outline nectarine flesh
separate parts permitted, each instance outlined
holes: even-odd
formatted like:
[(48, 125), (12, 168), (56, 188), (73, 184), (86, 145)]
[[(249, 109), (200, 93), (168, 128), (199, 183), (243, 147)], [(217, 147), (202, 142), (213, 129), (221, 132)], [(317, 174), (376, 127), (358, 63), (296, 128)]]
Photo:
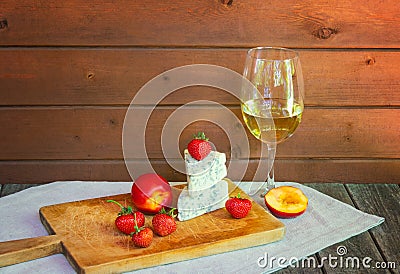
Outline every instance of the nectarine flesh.
[(289, 186), (282, 186), (280, 187), (274, 188), (268, 191), (264, 198), (266, 205), (273, 215), (280, 218), (292, 218), (300, 215), (305, 212), (308, 204), (308, 199), (301, 190), (295, 187)]

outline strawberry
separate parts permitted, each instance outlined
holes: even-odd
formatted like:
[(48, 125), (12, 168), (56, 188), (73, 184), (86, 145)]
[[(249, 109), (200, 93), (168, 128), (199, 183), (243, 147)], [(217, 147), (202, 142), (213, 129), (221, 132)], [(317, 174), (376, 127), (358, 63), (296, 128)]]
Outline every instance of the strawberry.
[(120, 206), (121, 210), (118, 214), (118, 216), (115, 221), (115, 224), (118, 229), (122, 232), (129, 235), (133, 232), (135, 231), (135, 218), (136, 218), (138, 226), (141, 227), (143, 226), (145, 222), (145, 218), (144, 214), (138, 211), (133, 212), (132, 208), (131, 206), (125, 207), (123, 206), (119, 203), (113, 200), (107, 200), (107, 202), (111, 202)]
[(153, 232), (150, 228), (146, 227), (141, 227), (135, 226), (136, 231), (131, 234), (134, 245), (140, 247), (144, 248), (150, 246), (152, 242), (153, 236)]
[(201, 160), (205, 158), (211, 151), (212, 147), (210, 143), (203, 132), (200, 132), (196, 135), (194, 135), (194, 139), (192, 139), (189, 143), (187, 147), (189, 153), (193, 158), (197, 160)]
[(233, 217), (238, 219), (243, 218), (248, 214), (252, 207), (252, 204), (250, 200), (245, 198), (241, 198), (239, 192), (236, 197), (232, 197), (227, 200), (225, 204), (226, 209), (232, 216)]
[(157, 214), (153, 217), (152, 221), (153, 229), (156, 234), (160, 236), (165, 236), (170, 234), (174, 232), (177, 228), (177, 227), (176, 223), (174, 219), (176, 216), (174, 213), (174, 208), (172, 209), (168, 212), (167, 213), (163, 207), (162, 210)]

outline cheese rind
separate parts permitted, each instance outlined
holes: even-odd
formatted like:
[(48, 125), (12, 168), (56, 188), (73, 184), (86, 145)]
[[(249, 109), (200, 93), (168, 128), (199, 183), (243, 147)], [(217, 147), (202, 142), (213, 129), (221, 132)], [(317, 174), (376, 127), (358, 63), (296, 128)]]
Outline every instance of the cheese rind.
[(192, 195), (192, 192), (207, 189), (223, 179), (223, 178), (227, 176), (226, 159), (225, 153), (221, 153), (216, 151), (211, 151), (209, 155), (200, 161), (197, 160), (192, 157), (186, 149), (184, 152), (185, 160), (185, 164), (187, 176), (188, 188), (189, 194)]
[(177, 217), (179, 221), (184, 221), (189, 220), (207, 213), (224, 207), (225, 203), (228, 199), (228, 183), (224, 180), (222, 180), (210, 187), (201, 191), (189, 192), (187, 187), (182, 191), (178, 199), (177, 205), (178, 213)]

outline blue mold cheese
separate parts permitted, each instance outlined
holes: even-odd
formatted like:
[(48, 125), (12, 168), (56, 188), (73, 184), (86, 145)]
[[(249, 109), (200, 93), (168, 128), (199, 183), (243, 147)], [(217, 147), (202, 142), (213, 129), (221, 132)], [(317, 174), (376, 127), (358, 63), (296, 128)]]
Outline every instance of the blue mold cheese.
[(186, 174), (187, 174), (188, 190), (190, 195), (194, 195), (195, 192), (207, 189), (211, 187), (220, 181), (227, 176), (226, 159), (225, 153), (221, 153), (216, 151), (211, 151), (209, 155), (200, 161), (194, 159), (187, 150), (184, 151)]
[(228, 199), (228, 184), (225, 180), (221, 180), (209, 188), (198, 191), (191, 192), (190, 196), (187, 187), (184, 188), (179, 197), (177, 203), (178, 215), (177, 217), (179, 221), (184, 221), (189, 220), (207, 213), (224, 207), (225, 203)]

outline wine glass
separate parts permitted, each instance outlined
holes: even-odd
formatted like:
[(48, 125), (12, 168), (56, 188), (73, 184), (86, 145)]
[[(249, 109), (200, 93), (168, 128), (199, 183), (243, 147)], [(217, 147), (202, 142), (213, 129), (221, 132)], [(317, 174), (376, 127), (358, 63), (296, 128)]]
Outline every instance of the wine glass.
[(296, 51), (284, 48), (268, 47), (259, 47), (250, 49), (247, 53), (243, 75), (243, 77), (252, 83), (252, 88), (246, 88), (241, 90), (241, 108), (244, 121), (250, 132), (267, 146), (268, 174), (267, 180), (261, 190), (262, 197), (269, 190), (275, 187), (273, 165), (275, 154), (276, 145), (282, 142), (292, 136), (301, 121), (302, 115), (304, 108), (304, 89), (303, 78), (299, 56)]

